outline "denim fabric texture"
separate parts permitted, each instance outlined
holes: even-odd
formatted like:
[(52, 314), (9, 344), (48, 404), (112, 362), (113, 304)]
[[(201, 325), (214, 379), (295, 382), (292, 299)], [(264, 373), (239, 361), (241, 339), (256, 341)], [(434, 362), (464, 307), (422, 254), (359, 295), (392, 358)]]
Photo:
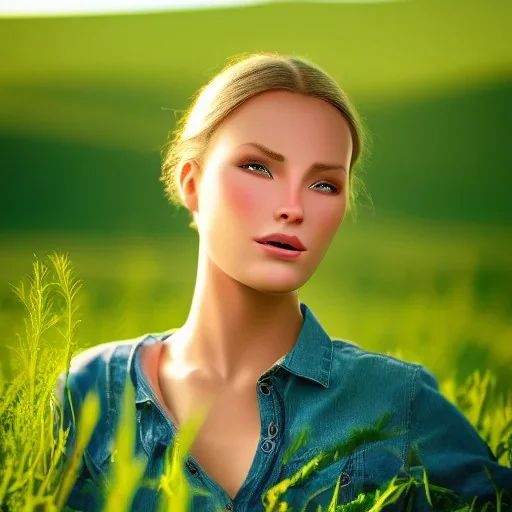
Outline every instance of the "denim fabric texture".
[[(437, 381), (425, 366), (400, 360), (387, 355), (367, 351), (348, 341), (329, 337), (310, 308), (301, 302), (300, 307), (304, 320), (294, 347), (261, 376), (255, 385), (258, 399), (261, 424), (260, 441), (247, 478), (233, 500), (189, 453), (184, 467), (186, 476), (195, 492), (190, 510), (205, 512), (229, 511), (250, 512), (265, 511), (262, 499), (265, 491), (294, 474), (316, 455), (346, 441), (354, 430), (372, 426), (387, 413), (391, 414), (386, 430), (394, 431), (392, 437), (359, 446), (352, 453), (342, 454), (328, 466), (322, 468), (301, 485), (290, 487), (283, 497), (292, 511), (317, 511), (320, 504), (325, 511), (330, 502), (338, 479), (340, 484), (337, 504), (343, 504), (355, 499), (359, 493), (373, 490), (399, 474), (421, 476), (425, 467), (430, 483), (453, 489), (455, 501), (470, 503), (476, 495), (478, 505), (489, 500), (496, 501), (495, 490), (484, 469), (486, 465), (497, 486), (512, 493), (512, 469), (498, 464), (487, 445), (460, 411), (439, 393)], [(145, 477), (156, 479), (164, 472), (164, 453), (178, 432), (159, 402), (139, 364), (138, 349), (143, 345), (159, 343), (171, 336), (175, 329), (163, 333), (148, 334), (132, 339), (105, 343), (86, 350), (72, 360), (68, 383), (75, 413), (80, 415), (80, 407), (87, 392), (98, 391), (101, 401), (101, 417), (81, 461), (80, 473), (67, 504), (72, 510), (100, 511), (104, 500), (101, 490), (111, 464), (112, 444), (126, 377), (132, 378), (136, 396), (136, 444), (133, 451), (147, 462)], [(158, 508), (157, 490), (140, 486), (135, 496), (131, 510), (149, 512)], [(65, 426), (71, 424), (71, 436), (67, 447), (70, 454), (75, 440), (76, 430), (71, 418), (68, 400), (64, 399), (62, 373), (56, 390), (64, 409)], [(309, 428), (309, 438), (283, 466), (284, 452), (305, 427)], [(420, 487), (414, 497), (414, 510), (444, 510), (440, 506), (432, 509)], [(385, 510), (405, 510), (405, 501), (401, 500)]]

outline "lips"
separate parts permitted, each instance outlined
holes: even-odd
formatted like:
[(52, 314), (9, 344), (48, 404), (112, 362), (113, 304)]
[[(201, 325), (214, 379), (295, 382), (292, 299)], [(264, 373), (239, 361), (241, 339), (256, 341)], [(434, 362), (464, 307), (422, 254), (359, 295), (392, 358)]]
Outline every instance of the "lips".
[(255, 240), (259, 243), (274, 245), (280, 247), (291, 250), (300, 251), (305, 251), (306, 249), (299, 239), (295, 236), (289, 236), (284, 234), (278, 233), (274, 233)]

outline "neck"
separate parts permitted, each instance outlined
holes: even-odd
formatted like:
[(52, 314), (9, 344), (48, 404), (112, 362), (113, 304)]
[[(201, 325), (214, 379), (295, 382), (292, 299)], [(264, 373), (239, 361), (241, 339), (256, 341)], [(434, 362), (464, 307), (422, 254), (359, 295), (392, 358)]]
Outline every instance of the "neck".
[(193, 372), (203, 378), (222, 383), (244, 382), (251, 385), (280, 358), (290, 351), (297, 339), (302, 326), (303, 320), (297, 291), (278, 293), (266, 293), (247, 286), (230, 277), (205, 256), (200, 257), (192, 305), (186, 323), (175, 332), (169, 341), (167, 349), (174, 368), (186, 373)]

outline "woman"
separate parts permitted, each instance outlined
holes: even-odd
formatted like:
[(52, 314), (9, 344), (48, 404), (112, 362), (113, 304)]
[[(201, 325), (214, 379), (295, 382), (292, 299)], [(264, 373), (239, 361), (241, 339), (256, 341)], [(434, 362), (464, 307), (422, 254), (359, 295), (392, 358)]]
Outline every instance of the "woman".
[[(349, 342), (330, 338), (297, 292), (314, 274), (358, 193), (357, 169), (366, 141), (356, 109), (331, 77), (309, 61), (270, 53), (256, 53), (233, 62), (202, 89), (178, 126), (163, 165), (162, 180), (171, 201), (188, 208), (199, 236), (198, 271), (189, 317), (179, 329), (126, 341), (108, 343), (87, 351), (74, 359), (68, 383), (76, 412), (87, 390), (100, 390), (103, 414), (85, 454), (85, 464), (68, 503), (72, 506), (99, 509), (84, 489), (108, 471), (113, 429), (124, 377), (129, 374), (136, 389), (137, 452), (147, 459), (147, 475), (157, 476), (163, 472), (163, 455), (179, 428), (203, 404), (210, 410), (192, 446), (186, 465), (190, 485), (204, 492), (193, 497), (192, 510), (263, 511), (262, 496), (278, 482), (291, 477), (313, 457), (339, 444), (344, 448), (301, 485), (292, 485), (282, 498), (294, 510), (326, 509), (338, 481), (338, 504), (354, 500), (360, 492), (373, 490), (399, 474), (421, 478), (425, 468), (430, 482), (454, 490), (453, 503), (495, 500), (495, 491), (482, 465), (486, 465), (498, 485), (512, 491), (512, 469), (501, 466), (464, 416), (440, 394), (434, 377), (422, 366), (364, 350)], [(135, 496), (133, 510), (156, 510), (156, 491), (142, 487)], [(372, 427), (375, 442), (352, 445), (348, 441), (352, 432)], [(289, 457), (287, 450), (307, 426), (309, 440)], [(428, 509), (425, 493), (416, 492), (413, 510)], [(388, 434), (375, 433), (380, 421), (387, 428)]]

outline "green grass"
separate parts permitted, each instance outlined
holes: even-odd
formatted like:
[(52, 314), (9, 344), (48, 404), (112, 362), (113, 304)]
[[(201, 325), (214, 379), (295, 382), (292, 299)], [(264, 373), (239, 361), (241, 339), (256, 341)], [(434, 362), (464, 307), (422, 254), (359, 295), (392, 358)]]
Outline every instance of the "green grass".
[[(52, 430), (58, 404), (50, 397), (56, 375), (68, 366), (72, 353), (105, 341), (135, 337), (146, 332), (157, 332), (181, 325), (187, 314), (194, 283), (196, 240), (193, 234), (179, 239), (92, 238), (78, 237), (10, 238), (0, 249), (1, 306), (0, 327), (4, 335), (1, 347), (0, 457), (5, 463), (0, 466), (0, 503), (7, 503), (14, 510), (33, 510), (36, 504), (46, 510), (58, 510), (69, 491), (80, 456), (94, 427), (97, 405), (92, 394), (86, 407), (92, 409), (78, 419), (79, 442), (66, 467), (63, 455), (67, 432)], [(512, 361), (510, 284), (511, 276), (507, 255), (510, 240), (506, 234), (469, 228), (399, 223), (345, 224), (313, 279), (300, 290), (301, 300), (309, 305), (331, 336), (354, 341), (366, 349), (386, 352), (427, 366), (439, 378), (442, 392), (458, 406), (487, 442), (502, 465), (512, 465), (512, 405), (510, 365)], [(109, 482), (106, 510), (120, 510), (128, 506), (144, 469), (130, 451), (134, 433), (125, 427), (115, 442), (115, 457)], [(368, 427), (328, 453), (321, 453), (295, 475), (271, 489), (264, 499), (268, 510), (286, 512), (286, 489), (356, 447), (386, 435), (384, 418), (381, 424)], [(182, 431), (182, 440), (168, 449), (166, 470), (159, 481), (153, 483), (166, 495), (162, 509), (183, 510), (190, 496), (182, 470), (183, 457), (202, 420), (200, 415)], [(428, 484), (428, 474), (421, 481), (395, 479), (373, 494), (361, 495), (354, 503), (335, 508), (335, 496), (328, 512), (380, 510), (383, 505), (426, 486), (433, 500), (449, 494)], [(132, 391), (127, 387), (123, 411), (125, 426), (133, 424)], [(66, 251), (79, 273), (73, 272), (65, 258), (42, 259), (54, 249)], [(17, 287), (17, 296), (6, 283), (18, 284), (25, 274), (32, 276)]]

